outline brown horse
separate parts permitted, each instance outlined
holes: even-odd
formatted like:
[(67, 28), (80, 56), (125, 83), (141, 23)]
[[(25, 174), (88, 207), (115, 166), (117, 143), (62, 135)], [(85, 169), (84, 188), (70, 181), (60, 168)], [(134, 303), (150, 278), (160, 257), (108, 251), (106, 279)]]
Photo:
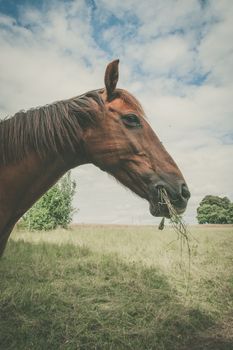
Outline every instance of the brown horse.
[(33, 204), (44, 193), (68, 170), (81, 164), (92, 163), (110, 174), (141, 197), (149, 201), (151, 214), (155, 216), (169, 216), (166, 206), (159, 203), (158, 187), (164, 187), (178, 213), (184, 213), (190, 194), (181, 172), (145, 119), (143, 109), (137, 100), (125, 90), (117, 89), (119, 59), (115, 60), (107, 66), (105, 74), (105, 88), (89, 92), (81, 96), (58, 102), (38, 108), (18, 112), (13, 117), (1, 121), (0, 126), (0, 255), (2, 254), (9, 236), (16, 222)]

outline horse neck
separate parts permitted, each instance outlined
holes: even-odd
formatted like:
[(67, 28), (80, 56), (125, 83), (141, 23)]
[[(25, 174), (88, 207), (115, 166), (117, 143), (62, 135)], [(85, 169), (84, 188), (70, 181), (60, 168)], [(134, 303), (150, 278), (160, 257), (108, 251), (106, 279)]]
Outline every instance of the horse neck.
[[(66, 163), (63, 158), (57, 155), (52, 157), (48, 156), (42, 159), (34, 153), (32, 153), (17, 162), (8, 164), (7, 166), (0, 166), (0, 235), (5, 226), (13, 225), (35, 202), (42, 195), (72, 166)], [(83, 163), (76, 160), (76, 166)]]

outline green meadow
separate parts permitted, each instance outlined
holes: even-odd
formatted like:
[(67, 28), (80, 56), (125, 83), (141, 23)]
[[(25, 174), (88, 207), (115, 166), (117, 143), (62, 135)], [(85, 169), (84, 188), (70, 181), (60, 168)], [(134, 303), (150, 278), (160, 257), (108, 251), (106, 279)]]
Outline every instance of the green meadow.
[(180, 241), (168, 225), (162, 232), (152, 226), (112, 226), (78, 225), (66, 230), (58, 230), (47, 232), (30, 232), (15, 230), (0, 261), (0, 350), (45, 350), (49, 349), (90, 350), (119, 350), (123, 349), (142, 350), (166, 350), (199, 349), (218, 350), (233, 349), (233, 226), (222, 225), (216, 226), (194, 226), (189, 228), (192, 235), (191, 246), (191, 262), (189, 270), (188, 254), (185, 246), (181, 249)]

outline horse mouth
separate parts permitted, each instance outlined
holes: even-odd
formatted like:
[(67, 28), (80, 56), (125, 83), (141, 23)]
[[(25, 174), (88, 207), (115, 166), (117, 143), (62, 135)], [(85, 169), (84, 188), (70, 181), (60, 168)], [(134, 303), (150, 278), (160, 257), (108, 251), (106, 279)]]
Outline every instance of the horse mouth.
[(187, 200), (184, 200), (180, 198), (169, 195), (165, 188), (162, 186), (156, 186), (154, 190), (155, 191), (150, 192), (149, 198), (150, 210), (151, 215), (157, 217), (162, 217), (171, 218), (171, 209), (177, 213), (179, 215), (183, 214), (186, 208), (187, 204)]
[(162, 204), (158, 203), (150, 202), (149, 205), (150, 205), (149, 208), (151, 215), (157, 217), (163, 217), (170, 218), (169, 210), (168, 209), (166, 204), (165, 203), (161, 205)]
[[(152, 216), (158, 217), (162, 217), (171, 218), (170, 212), (168, 208), (166, 203), (162, 202), (159, 201), (159, 202), (150, 201), (149, 204), (150, 205), (149, 209)], [(183, 214), (185, 210), (185, 208), (178, 208), (174, 206), (176, 213), (179, 215)]]

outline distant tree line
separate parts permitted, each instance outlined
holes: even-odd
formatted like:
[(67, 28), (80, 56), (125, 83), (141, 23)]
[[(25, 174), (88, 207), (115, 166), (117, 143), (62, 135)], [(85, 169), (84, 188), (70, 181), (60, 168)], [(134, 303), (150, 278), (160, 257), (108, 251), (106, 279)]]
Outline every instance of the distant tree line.
[(203, 224), (232, 224), (233, 222), (233, 204), (227, 197), (223, 197), (223, 198), (217, 196), (207, 195), (202, 200), (199, 205), (197, 209), (197, 217), (198, 223)]
[[(72, 202), (75, 192), (76, 182), (72, 180), (70, 172), (68, 172), (62, 179), (43, 195), (23, 217), (20, 223), (20, 227), (29, 229), (30, 230), (51, 230), (60, 227), (66, 228), (71, 221), (75, 211), (72, 206)], [(211, 195), (207, 195), (201, 201), (197, 209), (197, 219), (199, 224), (233, 224), (233, 203), (226, 197), (220, 197)]]

